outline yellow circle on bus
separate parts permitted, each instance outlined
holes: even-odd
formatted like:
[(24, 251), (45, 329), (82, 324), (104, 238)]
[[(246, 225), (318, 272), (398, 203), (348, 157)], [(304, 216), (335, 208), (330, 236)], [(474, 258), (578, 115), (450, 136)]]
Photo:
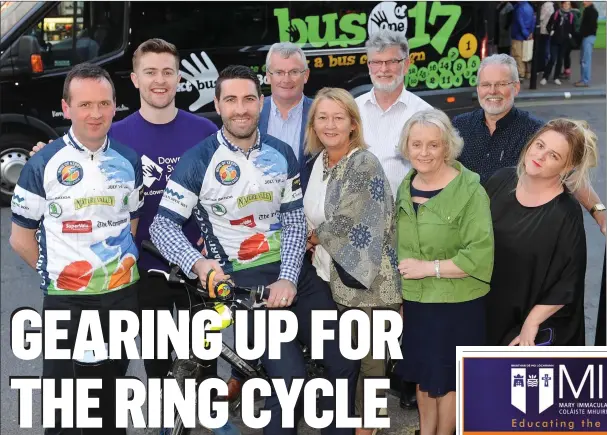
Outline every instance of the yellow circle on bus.
[(462, 36), (459, 41), (458, 47), (460, 54), (463, 58), (469, 58), (476, 53), (478, 46), (478, 42), (476, 37), (472, 33), (467, 33)]

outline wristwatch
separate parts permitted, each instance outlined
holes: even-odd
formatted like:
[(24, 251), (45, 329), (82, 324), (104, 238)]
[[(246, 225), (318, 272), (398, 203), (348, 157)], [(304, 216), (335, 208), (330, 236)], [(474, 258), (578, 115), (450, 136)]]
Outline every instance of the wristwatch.
[(602, 211), (606, 210), (606, 209), (605, 205), (601, 203), (596, 203), (591, 209), (589, 213), (592, 215), (597, 211)]

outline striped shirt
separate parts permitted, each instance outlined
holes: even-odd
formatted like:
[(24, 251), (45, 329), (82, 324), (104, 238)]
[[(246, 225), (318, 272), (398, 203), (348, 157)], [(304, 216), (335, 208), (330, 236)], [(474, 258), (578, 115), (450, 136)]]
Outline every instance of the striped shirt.
[(390, 184), (394, 199), (401, 183), (411, 167), (410, 163), (401, 155), (398, 149), (398, 144), (403, 127), (410, 117), (418, 111), (432, 109), (432, 106), (403, 87), (403, 91), (394, 104), (384, 112), (378, 104), (373, 90), (356, 98), (357, 103), (362, 119), (364, 139), (371, 152), (378, 157)]
[(300, 152), (300, 138), (302, 123), (303, 105), (304, 99), (303, 96), (297, 105), (290, 109), (286, 120), (284, 120), (278, 108), (272, 98), (269, 116), (267, 134), (268, 134), (277, 138), (288, 144), (293, 150), (297, 158), (299, 158)]

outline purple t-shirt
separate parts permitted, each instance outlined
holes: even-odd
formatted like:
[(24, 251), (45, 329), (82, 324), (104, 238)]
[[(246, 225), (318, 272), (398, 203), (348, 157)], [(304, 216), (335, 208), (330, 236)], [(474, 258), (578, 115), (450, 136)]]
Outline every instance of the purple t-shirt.
[[(183, 153), (217, 131), (218, 127), (210, 120), (178, 109), (177, 116), (170, 122), (166, 124), (153, 124), (145, 120), (138, 111), (120, 121), (113, 123), (109, 133), (110, 137), (134, 149), (142, 160), (144, 191), (145, 198), (139, 221), (136, 237), (136, 244), (140, 254), (138, 266), (140, 270), (147, 270), (152, 268), (167, 270), (166, 264), (149, 253), (141, 250), (141, 241), (150, 239), (149, 229), (157, 212), (167, 181)], [(184, 226), (184, 232), (195, 247), (200, 236), (200, 231), (194, 220), (190, 218)]]

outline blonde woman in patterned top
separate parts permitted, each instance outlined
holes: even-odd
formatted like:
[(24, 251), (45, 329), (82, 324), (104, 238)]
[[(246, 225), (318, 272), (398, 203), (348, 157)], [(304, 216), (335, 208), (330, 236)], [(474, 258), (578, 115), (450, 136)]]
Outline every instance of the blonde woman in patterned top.
[[(309, 163), (311, 167), (311, 174), (304, 202), (304, 209), (309, 227), (308, 249), (312, 252), (314, 265), (320, 277), (329, 283), (333, 296), (341, 311), (354, 307), (364, 310), (371, 319), (373, 309), (377, 308), (398, 310), (402, 301), (399, 285), (395, 251), (394, 210), (392, 192), (379, 160), (368, 151), (363, 139), (360, 115), (353, 97), (346, 90), (334, 88), (325, 88), (319, 91), (310, 108), (306, 131), (306, 153), (317, 157)], [(362, 385), (365, 377), (381, 377), (385, 375), (384, 360), (374, 360), (370, 353), (361, 362), (361, 369), (357, 389), (357, 413), (362, 416)], [(357, 429), (357, 434), (374, 434), (378, 429)], [(355, 342), (358, 331), (353, 331)]]

